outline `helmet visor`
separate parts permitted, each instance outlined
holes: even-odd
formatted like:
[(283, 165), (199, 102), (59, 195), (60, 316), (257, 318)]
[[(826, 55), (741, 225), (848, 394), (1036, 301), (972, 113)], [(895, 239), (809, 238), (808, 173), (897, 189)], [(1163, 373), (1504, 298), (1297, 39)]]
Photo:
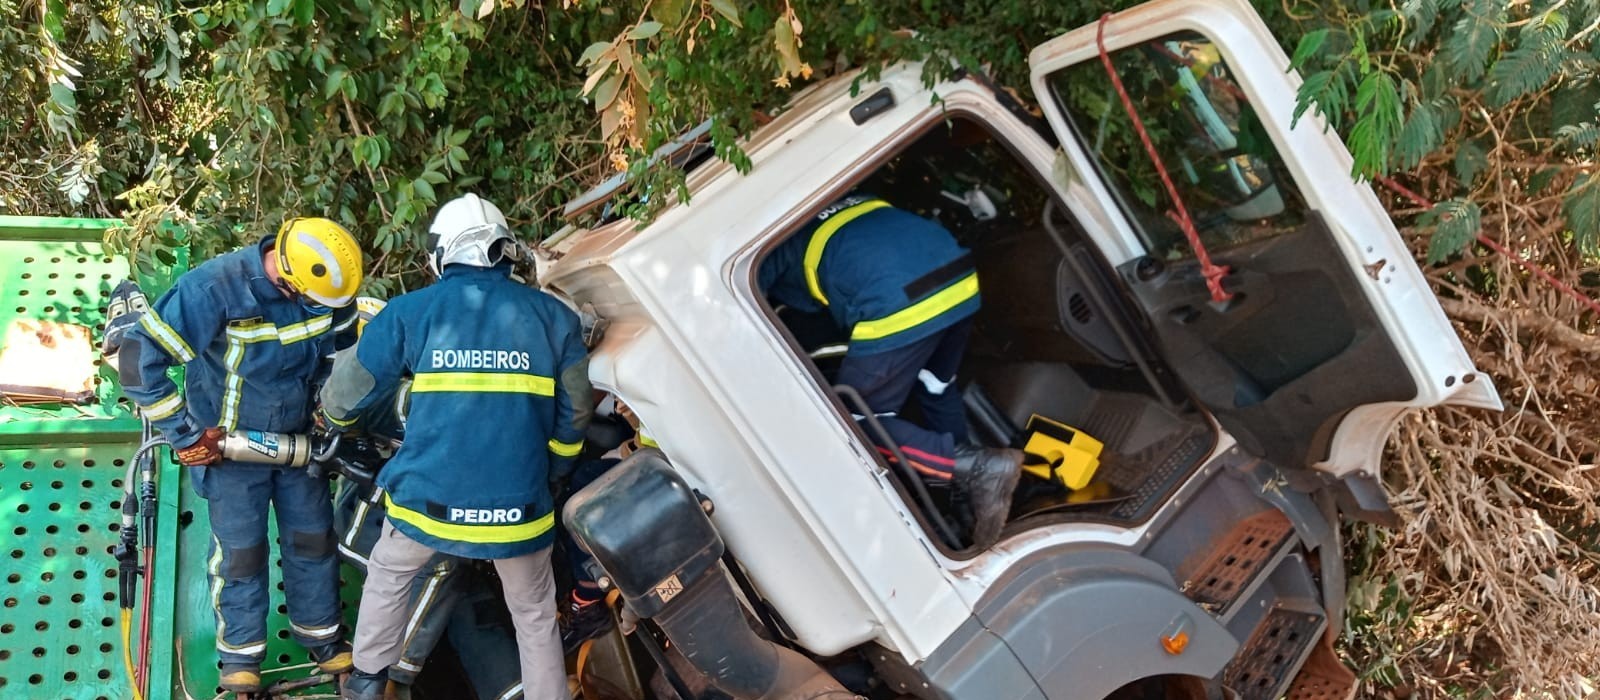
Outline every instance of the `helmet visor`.
[(276, 287), (292, 300), (298, 303), (310, 313), (319, 315), (331, 312), (331, 308), (319, 303), (298, 289), (288, 281), (280, 277), (274, 283)]

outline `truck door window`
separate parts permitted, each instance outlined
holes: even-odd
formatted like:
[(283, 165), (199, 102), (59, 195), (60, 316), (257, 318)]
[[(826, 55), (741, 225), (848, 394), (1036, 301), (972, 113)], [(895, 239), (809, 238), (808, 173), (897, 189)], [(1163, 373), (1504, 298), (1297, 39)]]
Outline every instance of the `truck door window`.
[[(1198, 411), (1168, 402), (1128, 358), (1110, 323), (1116, 309), (1097, 303), (1090, 289), (1107, 289), (1112, 274), (1084, 244), (1079, 223), (1059, 211), (1054, 226), (1045, 223), (1051, 199), (1043, 178), (982, 120), (954, 110), (925, 125), (919, 134), (896, 146), (893, 154), (851, 187), (890, 202), (895, 208), (941, 224), (971, 256), (982, 292), (955, 384), (969, 429), (964, 439), (981, 448), (1024, 448), (1045, 420), (1070, 427), (1104, 445), (1090, 482), (1071, 488), (1059, 477), (1036, 468), (1023, 477), (1011, 497), (1010, 532), (1053, 523), (1090, 522), (1129, 525), (1147, 520), (1202, 462), (1212, 446), (1213, 433)], [(851, 416), (902, 499), (922, 517), (930, 541), (944, 545), (951, 556), (970, 556), (969, 540), (939, 534), (934, 515), (942, 514), (958, 524), (963, 515), (948, 483), (928, 488), (901, 469), (886, 441), (863, 416), (869, 409), (844, 396), (838, 406)], [(769, 298), (774, 319), (788, 331), (800, 355), (809, 357), (825, 390), (839, 384), (840, 365), (849, 351), (852, 333), (825, 310), (797, 308)], [(929, 427), (920, 401), (909, 399), (893, 413), (896, 418)], [(1036, 444), (1036, 466), (1054, 459)]]
[[(1297, 230), (1305, 223), (1306, 206), (1246, 96), (1214, 43), (1198, 34), (1184, 32), (1111, 53), (1112, 62), (1154, 146), (1208, 249), (1219, 250)], [(1052, 92), (1089, 149), (1098, 169), (1134, 223), (1151, 256), (1172, 260), (1193, 257), (1179, 226), (1168, 214), (1174, 207), (1117, 92), (1100, 61), (1089, 61), (1055, 73), (1051, 78)]]

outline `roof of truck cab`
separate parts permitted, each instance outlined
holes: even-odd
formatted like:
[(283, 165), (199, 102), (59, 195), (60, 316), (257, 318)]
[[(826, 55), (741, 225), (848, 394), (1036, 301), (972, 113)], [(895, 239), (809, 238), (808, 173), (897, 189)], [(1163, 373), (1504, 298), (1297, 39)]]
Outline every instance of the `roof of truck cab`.
[[(742, 142), (741, 147), (753, 157), (776, 142), (792, 137), (795, 129), (822, 114), (845, 109), (871, 94), (870, 86), (880, 83), (904, 83), (908, 77), (920, 82), (921, 63), (899, 63), (884, 69), (877, 81), (861, 80), (859, 93), (855, 82), (865, 74), (860, 68), (820, 81), (798, 92), (772, 121), (758, 128)], [(615, 239), (605, 248), (613, 250), (649, 228), (632, 219), (620, 219), (591, 228), (573, 224), (559, 230), (539, 244), (537, 251), (548, 265), (578, 248), (580, 243), (594, 243), (596, 238)], [(691, 200), (711, 182), (722, 176), (737, 173), (731, 164), (718, 158), (713, 158), (689, 171), (685, 184)], [(625, 190), (628, 178), (619, 175), (585, 192), (565, 207), (566, 212), (585, 211)], [(665, 157), (706, 131), (704, 124), (664, 147), (653, 158)], [(679, 203), (677, 193), (670, 193), (671, 207)]]

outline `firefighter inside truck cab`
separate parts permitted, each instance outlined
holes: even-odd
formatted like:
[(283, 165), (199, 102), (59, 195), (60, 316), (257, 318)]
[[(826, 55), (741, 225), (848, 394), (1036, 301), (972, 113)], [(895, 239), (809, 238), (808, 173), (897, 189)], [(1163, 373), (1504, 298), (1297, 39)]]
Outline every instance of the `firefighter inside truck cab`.
[[(350, 649), (342, 635), (330, 492), (327, 479), (302, 469), (264, 467), (223, 459), (219, 443), (225, 432), (237, 429), (303, 434), (311, 429), (315, 386), (329, 355), (350, 336), (356, 315), (352, 303), (363, 278), (362, 255), (355, 238), (333, 221), (321, 218), (294, 218), (255, 245), (214, 258), (182, 276), (124, 335), (118, 354), (119, 374), (126, 393), (172, 446), (176, 459), (189, 467), (194, 490), (207, 502), (213, 536), (208, 560), (222, 688), (249, 694), (261, 690), (260, 666), (268, 645), (268, 505), (277, 516), (291, 633), (325, 673), (342, 674), (352, 669)], [(181, 394), (166, 372), (179, 364), (186, 366), (186, 390)]]
[[(980, 301), (978, 278), (972, 256), (944, 227), (870, 195), (856, 192), (833, 203), (768, 255), (759, 268), (758, 286), (775, 303), (806, 313), (826, 313), (849, 340), (835, 382), (857, 390), (918, 474), (927, 482), (952, 486), (957, 518), (968, 524), (971, 544), (981, 550), (995, 543), (1005, 522), (1024, 461), (1023, 452), (1008, 448), (981, 448), (968, 442), (963, 410), (955, 382)], [(900, 413), (915, 394), (924, 425), (901, 418)], [(890, 461), (895, 459), (888, 445), (876, 447)]]

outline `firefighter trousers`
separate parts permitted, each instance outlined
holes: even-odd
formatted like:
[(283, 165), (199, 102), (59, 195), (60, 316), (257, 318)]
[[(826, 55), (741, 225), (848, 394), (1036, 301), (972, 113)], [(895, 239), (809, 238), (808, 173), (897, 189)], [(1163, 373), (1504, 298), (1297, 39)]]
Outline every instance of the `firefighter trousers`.
[[(354, 644), (354, 662), (358, 670), (375, 673), (399, 662), (404, 642), (417, 622), (410, 605), (412, 580), (434, 556), (435, 551), (406, 536), (385, 519), (382, 533), (370, 556), (360, 604)], [(551, 566), (551, 549), (547, 547), (536, 552), (514, 558), (493, 560), (503, 586), (503, 593), (515, 627), (521, 668), (523, 698), (527, 700), (566, 700), (570, 698), (556, 617), (555, 583)]]
[[(955, 445), (966, 440), (967, 431), (962, 404), (955, 382), (957, 372), (964, 356), (972, 325), (971, 317), (912, 344), (890, 350), (862, 355), (848, 352), (840, 365), (836, 381), (856, 389), (916, 470), (925, 477), (937, 480), (950, 480), (954, 464)], [(922, 426), (899, 415), (913, 395), (922, 414)], [(889, 459), (893, 459), (891, 452), (880, 444), (877, 448)]]
[(341, 630), (338, 593), (339, 565), (332, 528), (331, 494), (327, 480), (308, 476), (303, 470), (274, 468), (225, 461), (216, 466), (191, 468), (191, 483), (207, 503), (213, 538), (207, 562), (211, 583), (211, 600), (216, 618), (216, 644), (222, 663), (259, 663), (266, 653), (270, 548), (268, 540), (268, 507), (276, 515), (287, 611), (294, 640), (309, 649), (339, 640)]

